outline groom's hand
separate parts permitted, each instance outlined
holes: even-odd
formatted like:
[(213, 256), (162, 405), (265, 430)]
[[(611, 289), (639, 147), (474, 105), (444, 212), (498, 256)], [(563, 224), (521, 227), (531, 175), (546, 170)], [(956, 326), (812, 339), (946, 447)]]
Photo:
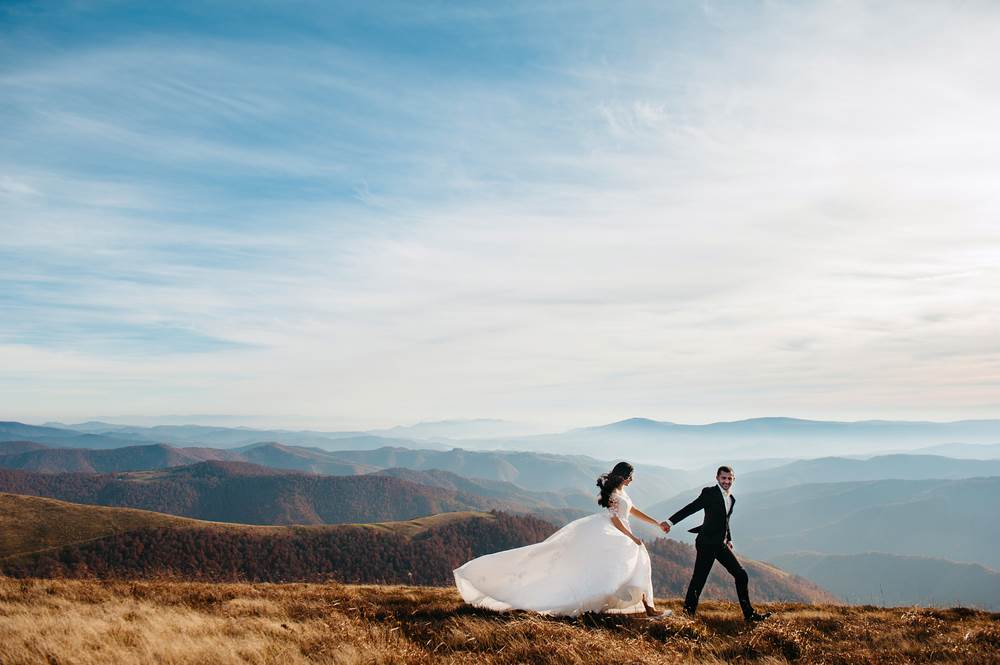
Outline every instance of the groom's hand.
[(671, 526), (669, 522), (665, 521), (659, 524), (660, 528), (662, 529), (665, 534), (670, 532)]

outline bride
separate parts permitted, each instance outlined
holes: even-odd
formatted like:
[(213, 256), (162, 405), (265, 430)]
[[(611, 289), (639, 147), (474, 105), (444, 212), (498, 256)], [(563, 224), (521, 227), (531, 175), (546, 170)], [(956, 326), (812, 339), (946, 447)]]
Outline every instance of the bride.
[(667, 616), (670, 612), (659, 613), (654, 609), (650, 558), (642, 541), (629, 529), (629, 516), (660, 526), (655, 520), (634, 507), (624, 488), (632, 482), (633, 468), (628, 462), (620, 462), (596, 481), (601, 493), (597, 503), (607, 510), (571, 522), (540, 543), (478, 557), (453, 570), (457, 586), (464, 600), (473, 605), (500, 611), (514, 609), (533, 610), (544, 614), (576, 616), (584, 612), (605, 612), (630, 613), (644, 610), (648, 616)]

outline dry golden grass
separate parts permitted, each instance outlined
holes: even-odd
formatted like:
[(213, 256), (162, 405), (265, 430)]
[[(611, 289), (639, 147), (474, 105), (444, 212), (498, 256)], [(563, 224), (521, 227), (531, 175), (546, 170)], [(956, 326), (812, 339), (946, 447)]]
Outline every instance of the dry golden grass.
[[(885, 609), (869, 607), (771, 605), (778, 616), (750, 630), (743, 625), (735, 604), (705, 603), (699, 621), (675, 617), (651, 622), (636, 617), (588, 616), (576, 619), (550, 619), (527, 613), (497, 614), (465, 606), (452, 589), (301, 584), (207, 584), (183, 582), (100, 582), (81, 580), (20, 580), (0, 578), (0, 664), (45, 663), (295, 664), (300, 663), (717, 663), (725, 662), (906, 663), (916, 662), (997, 663), (1000, 646), (1000, 615), (970, 610)], [(679, 600), (660, 604), (679, 610)]]

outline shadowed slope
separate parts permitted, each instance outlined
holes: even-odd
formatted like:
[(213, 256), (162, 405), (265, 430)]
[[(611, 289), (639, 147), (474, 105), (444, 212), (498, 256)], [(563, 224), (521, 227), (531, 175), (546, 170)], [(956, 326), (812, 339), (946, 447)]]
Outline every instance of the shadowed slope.
[(0, 469), (0, 491), (42, 496), (80, 503), (144, 509), (200, 519), (251, 524), (331, 524), (408, 519), (443, 512), (505, 508), (504, 502), (382, 476), (318, 476), (267, 468), (240, 462), (205, 462), (158, 471), (117, 474), (44, 474)]
[(71, 545), (134, 531), (168, 527), (177, 529), (229, 531), (239, 533), (265, 534), (322, 533), (341, 528), (363, 528), (412, 537), (428, 529), (441, 527), (472, 518), (494, 519), (490, 513), (468, 511), (436, 514), (411, 520), (351, 525), (272, 526), (239, 524), (192, 519), (144, 510), (86, 505), (34, 496), (0, 493), (0, 559)]
[[(0, 553), (0, 570), (14, 576), (61, 576), (148, 577), (166, 574), (213, 581), (251, 580), (272, 581), (336, 579), (355, 582), (408, 582), (437, 585), (452, 585), (451, 570), (475, 556), (538, 542), (554, 532), (554, 526), (530, 516), (480, 513), (446, 513), (413, 520), (373, 524), (314, 526), (256, 526), (198, 521), (142, 511), (77, 505), (43, 498), (0, 494), (0, 525), (9, 534)], [(751, 588), (758, 599), (829, 602), (834, 598), (810, 583), (763, 563), (745, 562), (751, 574)], [(686, 586), (695, 554), (690, 546), (662, 539), (648, 545), (653, 565), (654, 587), (660, 595), (680, 595)], [(723, 571), (715, 571), (706, 588), (706, 598), (734, 598), (732, 581)]]

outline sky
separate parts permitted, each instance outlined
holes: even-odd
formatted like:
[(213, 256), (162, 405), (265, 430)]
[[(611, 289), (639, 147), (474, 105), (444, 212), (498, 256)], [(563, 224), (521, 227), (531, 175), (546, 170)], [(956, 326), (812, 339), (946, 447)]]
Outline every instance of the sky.
[(192, 422), (212, 416), (303, 427), (365, 428), (441, 419), (494, 418), (563, 428), (637, 417), (693, 423), (777, 415), (808, 418), (949, 420), (1000, 417), (1000, 7), (990, 2), (284, 2), (8, 2), (0, 9), (0, 419), (28, 421), (182, 415)]

